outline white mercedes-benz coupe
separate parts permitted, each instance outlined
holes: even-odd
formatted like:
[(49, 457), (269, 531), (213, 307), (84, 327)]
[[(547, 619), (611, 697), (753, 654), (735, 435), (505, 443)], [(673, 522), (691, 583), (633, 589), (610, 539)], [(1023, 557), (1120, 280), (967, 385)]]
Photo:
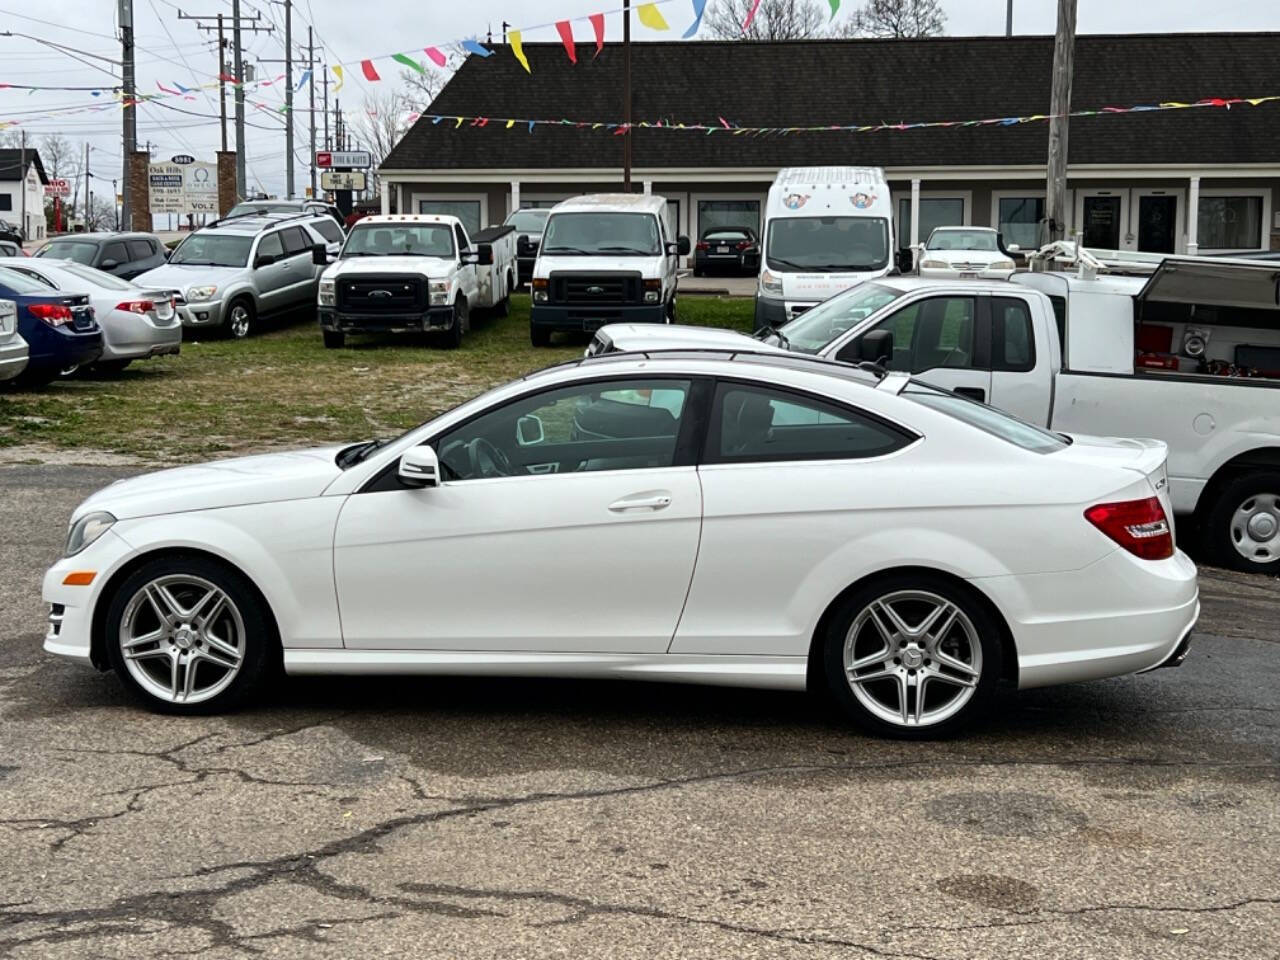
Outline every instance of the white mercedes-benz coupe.
[(45, 650), (116, 671), (126, 685), (154, 709), (184, 714), (228, 709), (267, 681), (279, 664), (290, 674), (473, 674), (647, 679), (825, 691), (853, 718), (879, 734), (922, 738), (952, 732), (983, 708), (999, 683), (1028, 687), (1129, 674), (1181, 661), (1199, 609), (1195, 566), (1173, 543), (1163, 443), (1059, 436), (912, 379), (798, 356), (702, 351), (619, 353), (573, 361), (494, 389), (391, 441), (223, 461), (122, 480), (88, 498), (72, 516), (65, 554), (47, 573), (42, 591), (51, 608)]

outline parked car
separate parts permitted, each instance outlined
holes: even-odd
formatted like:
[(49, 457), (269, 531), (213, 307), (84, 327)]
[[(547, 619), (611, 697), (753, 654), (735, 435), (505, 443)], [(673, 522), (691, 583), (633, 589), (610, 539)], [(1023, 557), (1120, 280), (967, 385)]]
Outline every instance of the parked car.
[(780, 347), (768, 344), (737, 331), (725, 328), (674, 324), (658, 326), (650, 324), (610, 324), (598, 329), (583, 355), (588, 357), (621, 352), (643, 352), (647, 350), (691, 349), (702, 347), (725, 350), (739, 350), (752, 353), (787, 352)]
[(125, 280), (133, 279), (147, 271), (162, 266), (166, 260), (166, 248), (155, 235), (144, 233), (83, 233), (54, 238), (43, 245), (35, 252), (34, 257), (69, 260), (104, 271)]
[(39, 386), (49, 383), (61, 374), (94, 362), (102, 352), (102, 334), (87, 295), (58, 293), (34, 278), (0, 266), (0, 299), (13, 302), (16, 308), (18, 332), (29, 348), (27, 365), (13, 382), (27, 386)]
[(316, 226), (324, 220), (306, 213), (248, 216), (219, 220), (189, 235), (171, 255), (167, 265), (138, 277), (138, 283), (154, 289), (175, 291), (182, 326), (195, 330), (210, 330), (239, 340), (252, 334), (262, 318), (314, 305), (318, 276), (322, 268), (314, 264), (313, 248), (330, 249)]
[(18, 331), (18, 307), (14, 301), (0, 299), (0, 383), (12, 380), (20, 375), (25, 369), (28, 363), (29, 349), (25, 340)]
[(885, 376), (801, 357), (715, 354), (700, 350), (654, 356), (619, 354), (554, 366), (484, 394), (395, 439), (192, 466), (120, 481), (90, 497), (73, 514), (64, 557), (46, 573), (42, 594), (51, 607), (45, 650), (116, 671), (126, 686), (152, 709), (189, 714), (230, 708), (274, 676), (274, 663), (291, 673), (396, 673), (611, 677), (821, 690), (873, 732), (919, 738), (953, 732), (987, 704), (1001, 681), (1024, 688), (1138, 672), (1181, 661), (1199, 608), (1195, 566), (1173, 544), (1162, 443), (1060, 437), (901, 374)]
[(242, 201), (233, 206), (224, 219), (246, 216), (259, 216), (265, 214), (297, 214), (308, 213), (314, 215), (327, 217), (345, 231), (345, 217), (337, 207), (321, 200), (311, 199), (253, 199)]
[(8, 222), (8, 221), (0, 217), (0, 240), (6, 240), (17, 244), (21, 246), (25, 239), (21, 228)]
[[(342, 348), (347, 334), (438, 332), (447, 347), (459, 347), (475, 310), (494, 310), (505, 316), (516, 284), (515, 235), (513, 227), (492, 227), (470, 236), (458, 218), (444, 215), (412, 214), (367, 216), (354, 226), (337, 261), (323, 270), (318, 289), (318, 316), (326, 348)], [(317, 251), (316, 263), (328, 262)]]
[(589, 333), (610, 322), (672, 323), (676, 318), (679, 258), (691, 252), (688, 237), (676, 237), (670, 226), (667, 199), (656, 195), (602, 194), (576, 197), (559, 203), (550, 211), (531, 281), (531, 339), (534, 346), (547, 346), (554, 331)]
[(724, 271), (739, 275), (753, 275), (759, 270), (759, 242), (755, 230), (749, 227), (713, 227), (704, 231), (694, 250), (694, 276), (701, 277), (712, 271)]
[(934, 229), (919, 252), (918, 275), (938, 279), (969, 278), (1004, 279), (1014, 272), (1016, 265), (1010, 253), (1004, 249), (998, 231), (992, 228), (947, 226)]
[(18, 242), (7, 240), (0, 240), (0, 257), (25, 257), (29, 256)]
[(75, 262), (44, 257), (21, 260), (0, 260), (0, 265), (45, 283), (49, 288), (66, 293), (83, 293), (88, 295), (103, 336), (102, 354), (92, 367), (103, 372), (120, 372), (135, 360), (179, 353), (182, 339), (182, 325), (177, 313), (172, 292), (149, 289)]
[(550, 208), (520, 208), (509, 215), (503, 223), (515, 229), (516, 233), (518, 273), (518, 282), (522, 285), (530, 281), (547, 218), (550, 212)]

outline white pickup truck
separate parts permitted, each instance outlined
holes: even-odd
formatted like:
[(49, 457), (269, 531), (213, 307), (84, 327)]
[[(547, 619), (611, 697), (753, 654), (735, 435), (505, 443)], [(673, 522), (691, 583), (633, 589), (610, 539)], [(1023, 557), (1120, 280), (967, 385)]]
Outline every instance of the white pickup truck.
[[(1194, 518), (1215, 561), (1245, 571), (1280, 574), (1280, 269), (1273, 263), (1170, 257), (1147, 278), (1096, 276), (1055, 272), (1016, 274), (1012, 281), (952, 280), (889, 277), (868, 281), (805, 312), (767, 339), (776, 346), (848, 362), (872, 361), (890, 356), (887, 366), (1008, 411), (1026, 421), (1068, 433), (1159, 439), (1168, 445), (1169, 490), (1175, 512)], [(629, 350), (682, 346), (658, 329), (644, 343), (631, 336)], [(724, 349), (752, 349), (751, 339), (721, 330)], [(592, 351), (603, 352), (615, 331), (605, 327)]]
[[(459, 347), (474, 311), (488, 308), (505, 317), (516, 285), (516, 231), (510, 226), (489, 227), (471, 236), (458, 218), (444, 215), (371, 215), (354, 224), (337, 258), (321, 275), (318, 290), (318, 315), (326, 348), (342, 348), (349, 333), (442, 333), (445, 346)], [(314, 255), (317, 264), (328, 260), (319, 248)]]

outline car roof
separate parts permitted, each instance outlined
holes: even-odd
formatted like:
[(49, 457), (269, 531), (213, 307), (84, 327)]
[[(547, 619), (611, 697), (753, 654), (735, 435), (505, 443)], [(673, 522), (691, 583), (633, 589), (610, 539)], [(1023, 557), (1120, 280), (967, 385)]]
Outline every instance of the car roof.
[(780, 170), (774, 182), (778, 186), (805, 184), (814, 186), (832, 184), (871, 184), (882, 185), (886, 183), (883, 169), (876, 167), (842, 166), (819, 166), (815, 167), (791, 167)]
[(140, 238), (151, 239), (157, 239), (154, 235), (146, 232), (139, 231), (125, 232), (110, 232), (97, 231), (93, 232), (69, 234), (48, 238), (48, 242), (67, 241), (107, 242), (115, 240), (136, 239)]
[(997, 233), (996, 229), (991, 227), (981, 226), (947, 225), (935, 227), (932, 232), (947, 232), (951, 231), (962, 232), (973, 232), (977, 231), (984, 232)]

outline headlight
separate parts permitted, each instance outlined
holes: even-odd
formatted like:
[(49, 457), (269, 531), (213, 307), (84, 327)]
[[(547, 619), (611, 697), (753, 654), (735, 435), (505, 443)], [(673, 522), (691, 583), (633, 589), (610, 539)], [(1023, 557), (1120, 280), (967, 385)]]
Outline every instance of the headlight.
[(657, 303), (661, 298), (662, 279), (646, 279), (644, 282), (644, 301), (650, 303)]
[(546, 303), (549, 299), (549, 278), (533, 278), (531, 282), (532, 301), (538, 303)]
[(926, 269), (947, 269), (951, 267), (947, 262), (935, 259), (927, 259), (920, 262), (920, 267)]
[(186, 299), (193, 302), (206, 301), (213, 297), (218, 288), (214, 285), (202, 285), (188, 288), (186, 292)]
[(782, 277), (765, 270), (760, 274), (760, 287), (762, 292), (768, 294), (773, 294), (779, 296), (783, 296), (783, 286)]
[(450, 285), (449, 281), (439, 280), (432, 280), (430, 283), (430, 304), (433, 306), (440, 306), (449, 304), (449, 297)]
[(322, 279), (319, 284), (318, 301), (320, 306), (335, 306), (335, 281), (332, 279)]
[(88, 514), (73, 522), (69, 530), (64, 555), (68, 557), (77, 554), (97, 540), (116, 522), (116, 518), (107, 512), (97, 512)]
[(1011, 260), (998, 260), (993, 262), (988, 269), (995, 270), (1015, 270), (1015, 263)]

